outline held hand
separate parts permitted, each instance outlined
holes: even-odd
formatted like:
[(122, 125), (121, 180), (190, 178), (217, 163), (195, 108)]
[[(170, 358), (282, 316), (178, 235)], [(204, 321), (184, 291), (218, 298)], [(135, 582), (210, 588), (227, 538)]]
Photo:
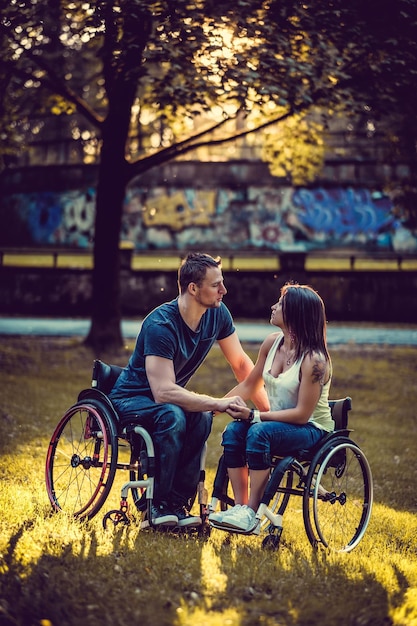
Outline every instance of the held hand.
[(250, 420), (251, 410), (248, 406), (242, 406), (236, 403), (231, 403), (229, 407), (226, 412), (234, 419), (245, 420)]
[(229, 409), (231, 405), (236, 406), (234, 407), (239, 408), (246, 407), (246, 404), (244, 400), (239, 396), (231, 396), (233, 397), (228, 397), (222, 398), (220, 405), (219, 412), (229, 412)]

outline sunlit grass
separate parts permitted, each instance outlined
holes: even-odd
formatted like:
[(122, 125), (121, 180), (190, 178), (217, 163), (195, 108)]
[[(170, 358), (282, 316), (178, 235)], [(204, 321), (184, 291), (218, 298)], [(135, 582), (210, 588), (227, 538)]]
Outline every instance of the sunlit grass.
[[(314, 624), (333, 626), (337, 624), (417, 626), (417, 498), (416, 494), (417, 388), (415, 380), (417, 349), (349, 346), (332, 351), (335, 374), (332, 396), (352, 395), (353, 405), (350, 421), (353, 439), (363, 447), (373, 470), (376, 496), (372, 518), (362, 543), (350, 554), (330, 553), (310, 547), (304, 528), (301, 501), (291, 500), (284, 518), (284, 531), (278, 552), (262, 550), (262, 537), (245, 537), (214, 530), (208, 538), (139, 531), (137, 524), (104, 532), (101, 519), (106, 511), (119, 506), (121, 484), (128, 478), (122, 473), (117, 477), (110, 496), (103, 509), (90, 523), (80, 523), (62, 514), (52, 514), (44, 484), (44, 464), (49, 437), (63, 412), (76, 400), (79, 391), (90, 384), (93, 354), (74, 339), (56, 340), (26, 337), (21, 339), (3, 337), (0, 346), (1, 403), (0, 408), (0, 624), (7, 626), (59, 626), (122, 626), (136, 624), (143, 626), (224, 626), (288, 626)], [(233, 385), (233, 378), (218, 349), (214, 350), (192, 382), (193, 389), (219, 394)], [(207, 486), (210, 492), (220, 451), (219, 440), (228, 417), (222, 415), (215, 418), (207, 460)], [(112, 362), (125, 363), (132, 344), (126, 350), (107, 359)], [(256, 345), (249, 349), (255, 357)]]

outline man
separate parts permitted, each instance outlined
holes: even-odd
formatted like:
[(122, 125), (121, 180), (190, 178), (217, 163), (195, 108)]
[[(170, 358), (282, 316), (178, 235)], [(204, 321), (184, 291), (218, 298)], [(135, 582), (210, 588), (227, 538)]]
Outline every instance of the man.
[[(195, 493), (199, 477), (201, 454), (211, 429), (213, 412), (225, 412), (230, 404), (245, 404), (239, 396), (218, 398), (185, 390), (186, 384), (204, 360), (216, 340), (239, 382), (244, 380), (254, 366), (242, 347), (235, 330), (230, 312), (222, 301), (227, 291), (224, 284), (220, 260), (202, 253), (190, 253), (180, 266), (178, 273), (179, 297), (158, 307), (145, 318), (128, 364), (121, 374), (112, 391), (110, 397), (123, 422), (136, 421), (150, 432), (154, 442), (157, 465), (152, 516), (154, 526), (176, 526), (184, 528), (201, 525), (201, 518), (189, 514), (189, 502)], [(266, 395), (261, 384), (252, 398), (258, 407), (268, 408)]]

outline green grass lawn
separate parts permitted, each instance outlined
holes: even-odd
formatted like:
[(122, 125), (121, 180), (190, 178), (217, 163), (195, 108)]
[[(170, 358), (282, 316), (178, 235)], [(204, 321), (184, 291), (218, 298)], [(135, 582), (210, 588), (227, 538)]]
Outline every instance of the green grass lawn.
[[(137, 524), (104, 532), (101, 512), (91, 522), (82, 524), (60, 514), (51, 514), (44, 483), (44, 465), (49, 438), (60, 417), (76, 399), (79, 391), (90, 385), (93, 354), (77, 339), (24, 338), (2, 337), (0, 344), (1, 403), (0, 408), (0, 626), (224, 626), (390, 626), (417, 626), (417, 500), (416, 481), (417, 425), (417, 347), (346, 346), (332, 350), (335, 371), (331, 397), (352, 396), (353, 404), (350, 420), (353, 439), (364, 449), (372, 468), (376, 498), (370, 525), (361, 543), (352, 553), (335, 554), (311, 548), (304, 529), (300, 502), (291, 503), (285, 515), (283, 539), (278, 552), (263, 551), (260, 537), (244, 537), (215, 531), (207, 538), (139, 531)], [(223, 395), (233, 384), (233, 377), (216, 347), (191, 381), (193, 390)], [(228, 417), (216, 416), (207, 459), (207, 486), (210, 491), (220, 452), (220, 436)], [(121, 475), (102, 511), (119, 507), (120, 485), (128, 478)], [(103, 356), (109, 362), (124, 364), (132, 347), (131, 342), (123, 352)], [(258, 346), (247, 346), (253, 358)]]

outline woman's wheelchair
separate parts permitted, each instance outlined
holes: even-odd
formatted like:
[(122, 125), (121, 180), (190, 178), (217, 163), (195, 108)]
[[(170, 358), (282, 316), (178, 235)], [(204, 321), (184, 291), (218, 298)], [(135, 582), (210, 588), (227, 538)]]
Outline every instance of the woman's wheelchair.
[[(56, 427), (49, 444), (45, 468), (47, 494), (54, 510), (63, 512), (80, 520), (90, 520), (101, 510), (111, 490), (117, 470), (129, 471), (129, 479), (121, 488), (120, 508), (106, 513), (103, 519), (103, 526), (130, 523), (128, 496), (130, 491), (135, 506), (141, 515), (140, 528), (152, 527), (151, 509), (153, 500), (156, 464), (153, 441), (149, 433), (142, 427), (133, 423), (121, 426), (118, 415), (108, 396), (122, 369), (118, 366), (106, 364), (98, 359), (94, 361), (91, 388), (81, 391), (75, 404), (68, 409)], [(205, 488), (205, 449), (201, 461), (200, 477), (194, 501), (198, 495), (202, 525), (197, 531), (205, 532), (209, 529), (207, 521), (207, 492)], [(126, 459), (121, 460), (121, 449)]]
[[(294, 456), (274, 458), (269, 481), (256, 514), (261, 529), (267, 533), (262, 542), (263, 547), (273, 549), (279, 548), (282, 531), (282, 520), (291, 496), (301, 496), (304, 526), (310, 543), (315, 547), (322, 546), (336, 551), (349, 552), (357, 546), (363, 537), (370, 519), (373, 501), (373, 484), (370, 466), (362, 450), (349, 438), (348, 413), (351, 408), (351, 397), (329, 402), (336, 429), (327, 435), (310, 451), (302, 450)], [(229, 481), (223, 455), (217, 469), (209, 512), (215, 511), (219, 503), (221, 511), (234, 504), (234, 499), (228, 495)], [(210, 520), (211, 527), (247, 534), (241, 531), (223, 526)]]

